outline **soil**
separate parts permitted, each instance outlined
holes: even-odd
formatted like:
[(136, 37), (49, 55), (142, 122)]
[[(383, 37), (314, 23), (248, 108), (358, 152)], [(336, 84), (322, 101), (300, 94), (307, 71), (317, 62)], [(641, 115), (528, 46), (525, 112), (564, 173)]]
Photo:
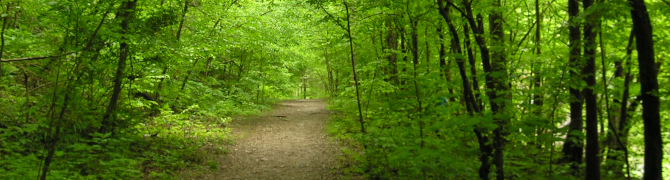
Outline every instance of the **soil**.
[(229, 153), (218, 155), (211, 160), (219, 164), (215, 168), (186, 179), (248, 179), (252, 180), (277, 179), (296, 179), (300, 180), (319, 179), (349, 179), (341, 171), (338, 159), (340, 152), (337, 142), (328, 138), (324, 129), (331, 112), (325, 108), (325, 102), (318, 100), (292, 100), (283, 102), (271, 112), (264, 115), (251, 117), (233, 122), (233, 136), (236, 137), (235, 143), (228, 147)]

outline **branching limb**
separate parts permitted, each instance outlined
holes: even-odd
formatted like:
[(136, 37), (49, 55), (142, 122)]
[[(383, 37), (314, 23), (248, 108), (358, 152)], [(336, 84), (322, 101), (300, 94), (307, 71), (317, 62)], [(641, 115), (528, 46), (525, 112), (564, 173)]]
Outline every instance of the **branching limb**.
[(74, 53), (65, 53), (67, 54), (55, 55), (50, 56), (32, 57), (17, 58), (11, 59), (4, 59), (0, 60), (0, 62), (11, 62), (24, 61), (35, 60), (39, 60), (43, 59), (52, 58), (73, 54)]

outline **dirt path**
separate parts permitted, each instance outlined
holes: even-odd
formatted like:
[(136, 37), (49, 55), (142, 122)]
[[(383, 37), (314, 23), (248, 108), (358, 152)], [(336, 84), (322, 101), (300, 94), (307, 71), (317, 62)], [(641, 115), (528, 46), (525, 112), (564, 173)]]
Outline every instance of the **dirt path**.
[(229, 147), (230, 153), (222, 155), (218, 158), (219, 169), (191, 179), (248, 179), (252, 180), (261, 179), (295, 179), (299, 180), (320, 179), (342, 179), (342, 174), (338, 172), (338, 146), (326, 136), (324, 129), (325, 123), (331, 112), (325, 109), (325, 103), (318, 100), (293, 100), (284, 102), (270, 113), (260, 116), (250, 117), (233, 125), (234, 136), (238, 137), (233, 146)]

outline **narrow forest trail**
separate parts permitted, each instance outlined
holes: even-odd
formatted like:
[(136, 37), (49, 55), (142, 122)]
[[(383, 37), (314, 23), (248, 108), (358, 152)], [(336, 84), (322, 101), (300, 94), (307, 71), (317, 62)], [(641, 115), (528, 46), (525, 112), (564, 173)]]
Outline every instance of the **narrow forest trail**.
[(270, 113), (259, 116), (248, 117), (244, 120), (238, 121), (233, 124), (233, 136), (236, 137), (235, 143), (228, 148), (230, 153), (218, 156), (218, 169), (198, 176), (190, 179), (295, 179), (305, 180), (314, 179), (342, 179), (343, 174), (339, 173), (338, 156), (339, 151), (336, 142), (329, 140), (324, 130), (326, 122), (331, 114), (325, 107), (326, 103), (319, 100), (292, 100), (283, 102)]

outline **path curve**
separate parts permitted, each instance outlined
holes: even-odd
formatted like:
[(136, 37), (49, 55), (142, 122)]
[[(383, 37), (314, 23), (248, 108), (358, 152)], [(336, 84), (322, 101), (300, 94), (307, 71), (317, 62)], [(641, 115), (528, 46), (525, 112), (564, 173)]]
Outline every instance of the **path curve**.
[(326, 122), (332, 113), (325, 108), (326, 103), (319, 100), (292, 100), (283, 102), (270, 113), (260, 116), (252, 117), (234, 124), (233, 129), (235, 136), (239, 137), (229, 149), (230, 153), (220, 157), (218, 170), (197, 178), (202, 179), (229, 179), (233, 180), (242, 179), (258, 180), (271, 179), (297, 179), (302, 180), (319, 179), (341, 179), (342, 174), (338, 172), (338, 145), (333, 141), (329, 140), (324, 129)]

